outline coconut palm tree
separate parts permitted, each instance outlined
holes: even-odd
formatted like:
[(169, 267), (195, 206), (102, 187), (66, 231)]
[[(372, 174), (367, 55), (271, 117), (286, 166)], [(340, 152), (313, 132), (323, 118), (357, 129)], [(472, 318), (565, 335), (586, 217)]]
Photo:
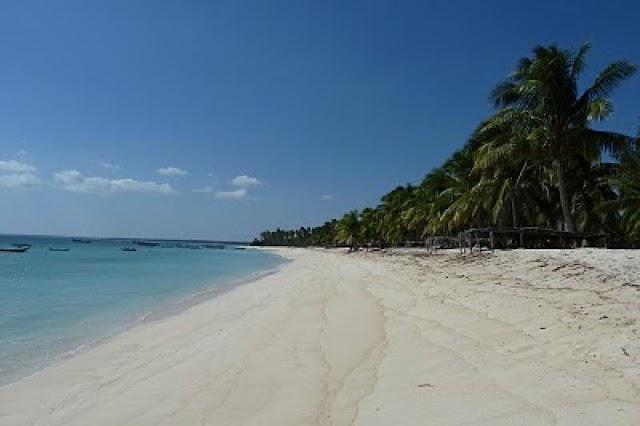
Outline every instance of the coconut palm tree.
[(372, 245), (376, 243), (381, 244), (382, 237), (379, 210), (372, 208), (364, 208), (360, 216), (361, 220), (361, 226), (360, 224), (362, 241), (370, 245)]
[[(490, 97), (496, 108), (502, 108), (494, 118), (493, 126), (506, 124), (516, 126), (527, 135), (526, 141), (532, 150), (550, 161), (555, 174), (565, 230), (575, 231), (575, 222), (571, 207), (567, 172), (572, 156), (582, 156), (592, 161), (604, 150), (615, 154), (632, 145), (634, 139), (620, 134), (592, 129), (588, 125), (593, 121), (602, 121), (609, 117), (614, 108), (609, 95), (621, 83), (635, 73), (636, 67), (624, 61), (613, 62), (599, 73), (593, 83), (580, 94), (578, 88), (578, 80), (585, 67), (585, 57), (590, 48), (589, 44), (585, 44), (577, 52), (561, 49), (555, 45), (535, 47), (532, 58), (527, 57), (520, 59), (516, 69), (508, 78), (494, 89)], [(484, 131), (493, 130), (491, 124)]]
[(465, 147), (453, 153), (451, 157), (441, 166), (441, 176), (434, 176), (434, 182), (438, 191), (433, 201), (432, 219), (429, 224), (427, 233), (436, 235), (444, 233), (451, 234), (465, 227), (476, 224), (482, 221), (484, 216), (484, 209), (476, 203), (476, 199), (471, 191), (477, 180), (472, 174), (473, 162), (473, 148), (472, 143), (468, 143)]
[(399, 186), (383, 196), (381, 199), (381, 204), (378, 206), (379, 212), (380, 227), (384, 240), (394, 245), (403, 240), (407, 240), (408, 232), (403, 216), (403, 212), (411, 202), (416, 187), (408, 184), (405, 186)]
[[(554, 222), (556, 201), (551, 198), (549, 173), (547, 171), (549, 162), (535, 151), (530, 140), (530, 127), (522, 124), (528, 124), (526, 115), (507, 110), (503, 110), (481, 124), (471, 137), (477, 147), (473, 155), (474, 159), (472, 173), (480, 179), (472, 190), (476, 195), (476, 204), (483, 203), (491, 215), (491, 223), (500, 226), (510, 225), (516, 227), (524, 225), (550, 227)], [(506, 120), (504, 115), (511, 115)]]
[(361, 225), (359, 214), (357, 210), (352, 210), (344, 215), (337, 223), (337, 237), (339, 242), (345, 243), (350, 245), (350, 250), (357, 250), (360, 239)]
[(628, 237), (640, 238), (640, 149), (628, 150), (619, 156), (619, 163), (615, 165), (615, 171), (610, 180), (618, 195), (616, 199), (602, 201), (598, 206), (597, 211), (602, 212), (615, 212), (621, 214), (620, 226), (623, 234)]

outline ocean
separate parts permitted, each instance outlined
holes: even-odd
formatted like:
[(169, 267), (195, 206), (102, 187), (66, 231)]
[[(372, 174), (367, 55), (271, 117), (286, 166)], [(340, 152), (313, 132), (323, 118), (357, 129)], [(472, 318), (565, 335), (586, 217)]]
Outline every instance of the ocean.
[[(175, 313), (244, 281), (252, 279), (275, 269), (283, 263), (283, 259), (273, 254), (252, 250), (239, 250), (231, 244), (222, 248), (204, 247), (207, 243), (195, 243), (162, 241), (156, 246), (143, 246), (127, 240), (92, 239), (87, 242), (73, 242), (71, 238), (0, 235), (0, 248), (10, 247), (14, 244), (31, 244), (30, 249), (23, 253), (0, 252), (0, 385), (11, 383), (40, 370), (60, 358), (97, 343), (142, 322)], [(137, 251), (123, 251), (122, 247), (134, 247)], [(68, 251), (53, 251), (49, 249), (68, 249)]]

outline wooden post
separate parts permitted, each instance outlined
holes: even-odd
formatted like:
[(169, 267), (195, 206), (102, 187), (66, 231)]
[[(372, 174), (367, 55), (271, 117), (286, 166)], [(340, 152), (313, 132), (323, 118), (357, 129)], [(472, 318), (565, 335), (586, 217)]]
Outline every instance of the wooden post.
[(494, 232), (492, 229), (490, 232), (490, 242), (491, 250), (494, 251)]
[(471, 237), (471, 242), (472, 240), (471, 247), (471, 253), (473, 253), (473, 248), (477, 243), (478, 245), (478, 231), (473, 230), (473, 237)]
[(467, 235), (466, 231), (462, 231), (460, 235), (461, 235), (461, 242), (462, 254), (464, 254), (466, 253), (467, 243)]
[(464, 242), (462, 254), (466, 254), (466, 251), (468, 243), (468, 235), (467, 231), (463, 231), (461, 235), (462, 235), (463, 242)]

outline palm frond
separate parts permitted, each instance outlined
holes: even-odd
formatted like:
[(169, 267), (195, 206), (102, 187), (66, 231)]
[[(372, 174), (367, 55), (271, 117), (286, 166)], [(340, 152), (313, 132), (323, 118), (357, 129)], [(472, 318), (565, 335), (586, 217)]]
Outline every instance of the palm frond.
[(622, 154), (630, 149), (635, 149), (637, 146), (637, 139), (629, 136), (614, 132), (589, 129), (587, 129), (581, 133), (584, 140), (597, 145), (603, 150), (613, 155), (618, 155)]
[(492, 212), (492, 217), (494, 222), (498, 222), (498, 219), (503, 210), (505, 198), (505, 195), (508, 190), (510, 186), (510, 182), (509, 179), (505, 179), (502, 184), (499, 188), (497, 195), (495, 198), (494, 204)]
[(589, 103), (589, 108), (587, 114), (587, 120), (602, 121), (610, 117), (614, 110), (613, 103), (610, 99), (604, 98), (596, 98)]
[(472, 172), (477, 172), (477, 171), (491, 168), (499, 164), (501, 164), (514, 158), (514, 153), (517, 148), (516, 143), (512, 142), (504, 143), (505, 144), (493, 145), (489, 144), (485, 145), (478, 150), (476, 154), (476, 159), (473, 167)]
[(512, 81), (506, 81), (501, 83), (493, 89), (490, 94), (489, 99), (492, 105), (496, 108), (501, 106), (505, 106), (510, 105), (518, 101), (519, 95), (517, 90), (517, 86)]
[(618, 87), (623, 81), (627, 79), (635, 73), (637, 69), (635, 66), (625, 61), (620, 61), (609, 64), (602, 72), (598, 74), (592, 86), (585, 90), (583, 96), (590, 100), (601, 97), (606, 98), (610, 96), (614, 89)]
[(571, 74), (572, 78), (577, 79), (584, 69), (585, 69), (586, 65), (585, 57), (591, 47), (591, 43), (584, 43), (580, 48), (574, 57), (572, 61), (572, 67)]

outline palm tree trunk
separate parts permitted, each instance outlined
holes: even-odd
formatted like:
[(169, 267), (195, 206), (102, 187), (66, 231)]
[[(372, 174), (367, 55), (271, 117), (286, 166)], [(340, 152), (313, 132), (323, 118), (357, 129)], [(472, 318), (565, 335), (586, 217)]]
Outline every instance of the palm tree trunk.
[(560, 198), (560, 202), (565, 226), (565, 230), (569, 232), (575, 232), (575, 224), (572, 216), (570, 210), (569, 203), (569, 199), (566, 187), (566, 182), (564, 173), (564, 169), (562, 163), (558, 160), (554, 160), (553, 165), (558, 181), (558, 186)]
[(510, 202), (511, 202), (512, 223), (512, 224), (514, 228), (518, 228), (519, 226), (516, 208), (515, 204), (515, 200), (513, 195), (512, 193)]

